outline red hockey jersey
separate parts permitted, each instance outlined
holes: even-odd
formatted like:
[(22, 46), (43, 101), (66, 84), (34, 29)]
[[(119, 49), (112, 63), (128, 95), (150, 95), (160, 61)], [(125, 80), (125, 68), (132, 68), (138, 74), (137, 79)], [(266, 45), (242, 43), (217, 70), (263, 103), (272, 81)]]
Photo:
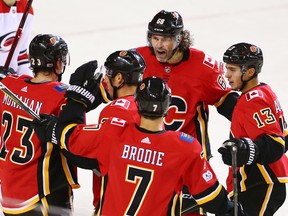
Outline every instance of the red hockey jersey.
[(193, 48), (190, 48), (185, 59), (181, 63), (174, 65), (160, 63), (151, 52), (148, 46), (135, 49), (144, 57), (146, 64), (146, 68), (143, 77), (156, 76), (165, 80), (171, 89), (172, 93), (172, 102), (165, 120), (166, 130), (182, 131), (197, 138), (202, 145), (207, 158), (210, 158), (210, 147), (207, 129), (208, 125), (208, 113), (209, 115), (208, 105), (220, 105), (225, 97), (230, 91), (223, 76), (223, 73), (218, 71), (218, 62), (208, 55), (203, 52)]
[[(118, 215), (158, 216), (167, 215), (168, 205), (173, 193), (181, 190), (183, 184), (187, 185), (191, 193), (195, 198), (199, 204), (207, 203), (217, 196), (222, 187), (218, 182), (215, 174), (205, 158), (199, 142), (191, 136), (181, 132), (169, 131), (164, 131), (155, 133), (146, 131), (133, 124), (117, 118), (113, 118), (106, 121), (101, 125), (79, 125), (71, 124), (66, 126), (61, 136), (61, 147), (67, 149), (74, 154), (79, 155), (98, 160), (101, 174), (105, 179), (102, 190), (101, 215), (113, 216)], [(69, 135), (69, 139), (63, 139)], [(73, 129), (72, 135), (70, 130)]]
[(123, 119), (127, 121), (128, 122), (133, 122), (139, 124), (140, 122), (140, 117), (136, 104), (134, 100), (134, 95), (130, 95), (128, 96), (120, 97), (114, 100), (106, 106), (101, 111), (99, 117), (99, 121), (97, 122), (101, 123), (105, 121), (107, 119), (111, 117), (115, 117)]
[[(1, 91), (0, 95), (1, 125), (0, 131), (1, 135), (0, 152), (0, 174), (2, 194), (3, 199), (2, 204), (4, 212), (12, 214), (24, 212), (37, 202), (44, 196), (49, 194), (58, 189), (68, 185), (77, 186), (76, 177), (73, 171), (73, 167), (68, 164), (59, 147), (55, 146), (50, 143), (41, 143), (35, 133), (31, 126), (32, 117), (28, 114), (5, 94)], [(20, 76), (8, 76), (1, 81), (6, 86), (22, 101), (32, 110), (36, 113), (50, 113), (55, 115), (59, 114), (61, 107), (65, 102), (64, 95), (67, 85), (57, 82), (49, 82), (37, 84), (28, 81), (32, 78), (25, 75)]]
[[(261, 83), (261, 84), (245, 93), (241, 95), (233, 113), (231, 124), (231, 133), (234, 138), (248, 137), (254, 140), (265, 134), (273, 136), (280, 136), (284, 137), (283, 130), (284, 132), (284, 117), (282, 108), (277, 97), (268, 84)], [(257, 184), (271, 184), (274, 182), (288, 182), (288, 161), (287, 156), (283, 154), (282, 158), (275, 162), (267, 165), (255, 164), (257, 165), (244, 166), (239, 169), (238, 174), (239, 187), (240, 191), (246, 191), (247, 188), (255, 186)], [(227, 182), (227, 188), (230, 193), (232, 190), (232, 171), (230, 168), (229, 176)]]
[[(102, 123), (109, 118), (114, 117), (124, 119), (128, 122), (131, 122), (139, 124), (140, 122), (140, 115), (139, 115), (137, 107), (134, 100), (134, 96), (133, 95), (129, 95), (129, 96), (120, 97), (114, 100), (103, 108), (100, 113), (98, 123)], [(96, 207), (100, 198), (100, 188), (101, 182), (100, 184), (101, 177), (96, 176), (98, 175), (93, 174), (93, 203), (94, 207)]]

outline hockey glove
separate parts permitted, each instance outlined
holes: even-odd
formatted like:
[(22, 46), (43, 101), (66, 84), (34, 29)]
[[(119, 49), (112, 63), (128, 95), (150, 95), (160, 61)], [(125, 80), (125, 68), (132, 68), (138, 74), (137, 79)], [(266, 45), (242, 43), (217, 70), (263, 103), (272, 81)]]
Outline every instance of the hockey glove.
[(55, 129), (58, 118), (55, 116), (51, 114), (51, 115), (44, 114), (40, 114), (40, 120), (39, 120), (35, 118), (32, 122), (32, 127), (36, 133), (37, 136), (42, 143), (51, 142), (54, 144), (57, 144), (57, 140), (55, 136)]
[(106, 92), (105, 85), (106, 85), (104, 81), (104, 74), (100, 72), (98, 72), (95, 74), (95, 78), (97, 83), (99, 87), (98, 93), (95, 95), (95, 99), (93, 103), (86, 109), (86, 113), (87, 112), (96, 108), (101, 104), (110, 102), (109, 94)]
[(7, 70), (4, 66), (0, 66), (0, 81), (8, 75), (15, 74), (16, 74), (16, 73), (13, 68), (8, 68)]
[(236, 146), (237, 150), (237, 167), (240, 167), (244, 165), (250, 165), (255, 163), (258, 157), (259, 153), (259, 151), (257, 145), (249, 138), (242, 138), (238, 139), (232, 138), (234, 139), (227, 140), (221, 145), (223, 146), (219, 148), (218, 151), (222, 156), (222, 158), (223, 162), (227, 165), (232, 165), (232, 156), (231, 152), (233, 146)]
[(97, 69), (97, 61), (95, 60), (84, 64), (77, 68), (75, 72), (70, 76), (70, 82), (69, 80), (70, 85), (66, 92), (65, 96), (67, 99), (71, 99), (81, 103), (87, 108), (95, 101), (95, 96), (98, 92), (99, 90), (99, 82), (98, 84), (94, 74), (96, 69)]
[[(227, 211), (225, 213), (219, 214), (215, 214), (215, 216), (233, 216), (235, 215), (234, 212), (234, 207), (233, 202), (229, 201)], [(238, 210), (238, 214), (236, 215), (240, 216), (246, 216), (246, 215), (241, 204), (241, 203), (238, 202), (237, 205)]]

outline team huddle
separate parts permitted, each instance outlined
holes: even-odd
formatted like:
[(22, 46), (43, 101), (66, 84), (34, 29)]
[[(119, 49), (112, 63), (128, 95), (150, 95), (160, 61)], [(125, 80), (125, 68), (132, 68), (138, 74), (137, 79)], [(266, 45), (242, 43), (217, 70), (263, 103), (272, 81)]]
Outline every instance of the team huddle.
[[(97, 60), (92, 60), (78, 67), (70, 77), (69, 84), (62, 83), (61, 78), (69, 62), (69, 49), (64, 39), (55, 34), (39, 34), (32, 39), (29, 45), (28, 57), (34, 76), (17, 73), (11, 67), (7, 68), (0, 64), (1, 89), (6, 88), (13, 92), (23, 103), (14, 100), (7, 94), (0, 92), (1, 127), (0, 160), (1, 203), (4, 216), (20, 215), (25, 216), (73, 216), (73, 191), (79, 187), (77, 179), (77, 168), (91, 169), (93, 181), (93, 215), (106, 215), (171, 216), (182, 215), (189, 216), (213, 214), (220, 216), (244, 215), (249, 216), (272, 215), (284, 204), (286, 197), (286, 184), (288, 180), (287, 133), (283, 110), (276, 95), (268, 84), (258, 81), (263, 64), (263, 54), (261, 48), (253, 44), (242, 42), (232, 45), (224, 52), (221, 64), (206, 53), (193, 47), (190, 32), (184, 28), (183, 20), (179, 12), (162, 10), (154, 16), (148, 25), (147, 46), (115, 51), (107, 57), (103, 67), (99, 68)], [(209, 161), (211, 157), (211, 149), (208, 132), (209, 106), (215, 106), (220, 114), (231, 122), (230, 135), (218, 150), (224, 163), (218, 165), (230, 167), (226, 186), (220, 183)], [(99, 115), (98, 123), (86, 124), (86, 113), (105, 103)], [(23, 108), (23, 104), (39, 116), (34, 117)], [(218, 66), (225, 63), (225, 72)]]

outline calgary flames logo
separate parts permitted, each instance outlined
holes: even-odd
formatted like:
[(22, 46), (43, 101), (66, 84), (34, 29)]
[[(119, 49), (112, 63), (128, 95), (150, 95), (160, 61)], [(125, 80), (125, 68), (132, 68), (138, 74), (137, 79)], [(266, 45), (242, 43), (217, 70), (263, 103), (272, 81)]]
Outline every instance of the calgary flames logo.
[(51, 37), (50, 39), (50, 43), (53, 44), (55, 44), (57, 40), (56, 39), (55, 37)]
[(256, 51), (257, 53), (257, 47), (255, 46), (251, 46), (250, 48), (251, 52), (255, 53)]
[(121, 51), (119, 54), (119, 56), (123, 57), (127, 55), (127, 52), (125, 51)]

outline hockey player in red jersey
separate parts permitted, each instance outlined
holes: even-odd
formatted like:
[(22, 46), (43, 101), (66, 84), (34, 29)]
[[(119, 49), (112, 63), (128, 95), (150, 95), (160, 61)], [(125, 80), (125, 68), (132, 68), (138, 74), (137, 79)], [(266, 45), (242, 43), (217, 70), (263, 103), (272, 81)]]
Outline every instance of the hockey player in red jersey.
[[(105, 82), (107, 87), (106, 89), (111, 99), (115, 99), (103, 108), (100, 113), (98, 123), (102, 123), (107, 119), (111, 117), (116, 117), (124, 119), (128, 122), (134, 122), (138, 124), (140, 123), (140, 116), (138, 112), (137, 107), (134, 100), (134, 95), (137, 85), (142, 79), (145, 67), (145, 63), (141, 55), (134, 51), (119, 50), (114, 52), (107, 57), (104, 65), (105, 71), (106, 69), (104, 82)], [(100, 192), (100, 180), (102, 179), (93, 173), (93, 206), (96, 208), (95, 215), (98, 209), (97, 205), (99, 200)]]
[[(4, 66), (12, 44), (18, 28), (19, 24), (21, 20), (27, 4), (27, 0), (0, 0), (0, 18), (1, 22), (0, 33), (0, 66)], [(19, 75), (24, 74), (28, 75), (33, 76), (32, 70), (31, 70), (28, 58), (28, 54), (27, 50), (29, 45), (31, 31), (34, 15), (33, 8), (31, 7), (27, 16), (22, 32), (21, 36), (15, 49), (10, 63), (9, 67), (14, 69)]]
[[(2, 209), (5, 216), (12, 215), (34, 216), (51, 215), (55, 216), (59, 215), (70, 215), (72, 207), (72, 187), (79, 187), (76, 181), (76, 177), (74, 173), (74, 167), (70, 166), (61, 152), (59, 147), (38, 139), (31, 125), (32, 119), (24, 110), (6, 95), (1, 92), (0, 97), (1, 126), (0, 129), (1, 134), (0, 155), (0, 172), (2, 199), (1, 200)], [(32, 110), (38, 114), (43, 112), (51, 114), (58, 115), (62, 106), (65, 102), (64, 94), (68, 86), (59, 81), (68, 61), (68, 47), (65, 41), (59, 36), (50, 34), (40, 34), (33, 38), (29, 47), (29, 59), (35, 75), (33, 78), (26, 75), (9, 75), (0, 81), (11, 90), (23, 102)]]
[[(218, 112), (230, 120), (234, 106), (237, 100), (238, 94), (232, 91), (228, 88), (222, 72), (218, 67), (218, 63), (215, 59), (204, 52), (195, 48), (190, 47), (192, 43), (189, 30), (184, 30), (183, 19), (179, 13), (175, 11), (167, 11), (163, 10), (156, 14), (148, 25), (148, 35), (147, 33), (148, 46), (140, 47), (136, 49), (144, 58), (146, 66), (144, 77), (155, 76), (159, 77), (165, 80), (172, 90), (172, 102), (164, 122), (167, 130), (181, 131), (193, 135), (201, 144), (203, 148), (205, 157), (209, 160), (211, 157), (211, 152), (208, 131), (209, 105), (214, 105)], [(187, 209), (193, 203), (193, 199), (184, 188), (183, 201), (183, 210)], [(200, 210), (200, 215), (205, 214)]]
[(129, 122), (133, 122), (140, 123), (140, 119), (134, 99), (134, 94), (138, 83), (142, 81), (143, 74), (146, 66), (144, 60), (140, 54), (139, 55), (136, 51), (124, 50), (114, 52), (108, 56), (104, 64), (105, 70), (105, 82), (107, 87), (106, 89), (111, 99), (115, 99), (105, 107), (101, 111), (99, 118), (99, 123), (103, 122), (106, 119), (112, 117), (118, 117), (124, 119)]
[[(222, 154), (222, 158), (225, 164), (231, 165), (232, 161), (232, 157), (230, 151), (232, 146), (237, 146), (237, 162), (238, 172), (237, 176), (238, 180), (238, 199), (242, 203), (244, 211), (249, 215), (273, 215), (281, 206), (284, 202), (286, 197), (286, 190), (285, 183), (288, 183), (288, 162), (287, 157), (284, 153), (285, 145), (284, 136), (283, 132), (286, 126), (282, 109), (279, 101), (276, 95), (272, 90), (270, 86), (264, 83), (260, 82), (258, 76), (261, 71), (263, 63), (263, 54), (260, 48), (252, 44), (246, 43), (239, 43), (233, 45), (226, 50), (223, 57), (227, 69), (226, 76), (233, 89), (242, 93), (234, 110), (231, 123), (231, 135), (230, 140), (225, 141), (222, 146), (218, 151)], [(228, 191), (233, 195), (232, 190), (232, 171), (230, 167), (229, 176), (227, 182)]]
[[(115, 117), (110, 118), (100, 125), (92, 125), (78, 124), (84, 116), (86, 107), (90, 105), (92, 101), (84, 95), (74, 91), (67, 90), (67, 103), (61, 112), (56, 128), (57, 145), (75, 155), (84, 156), (89, 160), (97, 159), (98, 163), (94, 165), (101, 173), (104, 179), (101, 190), (103, 194), (99, 211), (99, 215), (113, 216), (118, 215), (158, 216), (175, 215), (175, 206), (168, 208), (170, 199), (175, 191), (181, 191), (183, 184), (187, 185), (190, 192), (198, 203), (209, 212), (221, 215), (233, 215), (233, 206), (228, 199), (226, 190), (218, 181), (214, 172), (205, 158), (200, 144), (195, 138), (182, 132), (170, 131), (163, 130), (163, 118), (166, 114), (171, 100), (171, 93), (169, 88), (161, 78), (150, 77), (143, 80), (136, 89), (135, 98), (141, 118), (139, 125)], [(93, 91), (93, 78), (83, 74), (77, 79), (82, 81), (81, 88), (87, 92)], [(42, 115), (42, 117), (53, 124), (44, 125), (44, 128), (54, 128), (52, 115)], [(44, 139), (51, 140), (52, 132), (45, 134)], [(41, 123), (36, 118), (33, 123), (40, 126), (37, 128), (43, 128)], [(79, 96), (83, 97), (80, 103)]]

